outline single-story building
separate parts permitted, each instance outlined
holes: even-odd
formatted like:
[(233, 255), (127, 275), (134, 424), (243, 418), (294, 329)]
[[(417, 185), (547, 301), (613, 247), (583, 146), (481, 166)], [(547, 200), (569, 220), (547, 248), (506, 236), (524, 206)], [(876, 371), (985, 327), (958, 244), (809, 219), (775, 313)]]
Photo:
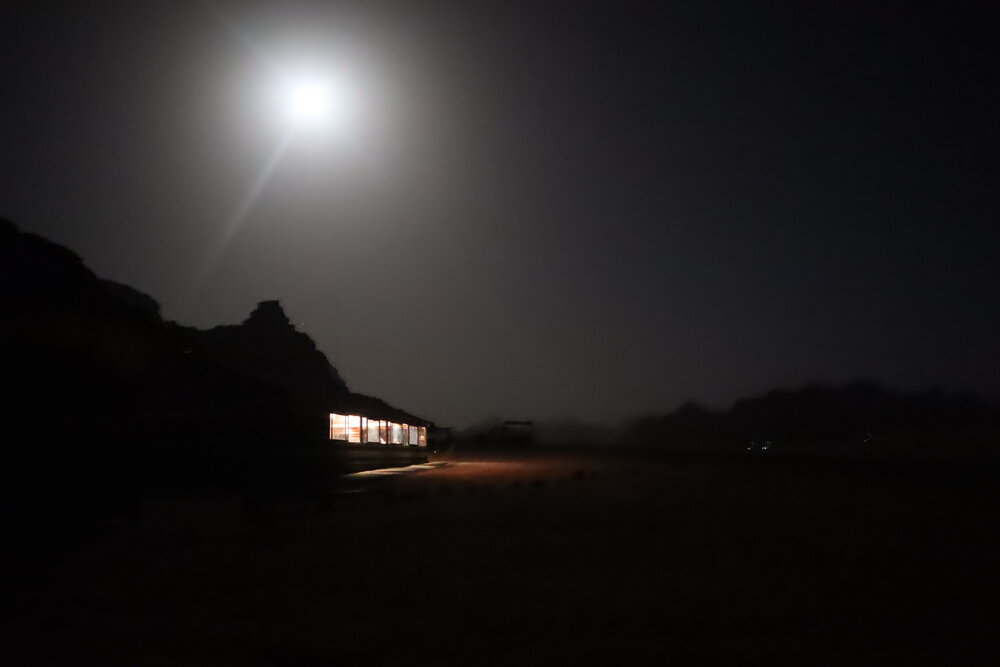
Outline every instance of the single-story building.
[(426, 447), (428, 427), (433, 427), (433, 423), (393, 407), (376, 398), (352, 393), (343, 404), (337, 406), (337, 412), (329, 412), (329, 440), (349, 443), (394, 446)]

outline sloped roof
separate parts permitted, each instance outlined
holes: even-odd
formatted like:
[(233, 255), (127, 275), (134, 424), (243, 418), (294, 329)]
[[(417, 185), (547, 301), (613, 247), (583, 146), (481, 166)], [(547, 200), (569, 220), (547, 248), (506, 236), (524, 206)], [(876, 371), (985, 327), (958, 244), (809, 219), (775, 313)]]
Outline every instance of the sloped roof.
[(394, 407), (375, 397), (354, 393), (350, 393), (343, 399), (336, 401), (336, 405), (331, 408), (332, 412), (343, 414), (352, 414), (361, 415), (373, 419), (377, 419), (418, 426), (433, 427), (433, 422), (416, 416)]

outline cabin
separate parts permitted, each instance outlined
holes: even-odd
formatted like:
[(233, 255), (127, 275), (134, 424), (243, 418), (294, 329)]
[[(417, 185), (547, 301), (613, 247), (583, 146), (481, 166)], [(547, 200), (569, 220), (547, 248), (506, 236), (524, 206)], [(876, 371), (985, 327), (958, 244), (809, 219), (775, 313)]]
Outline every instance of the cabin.
[(428, 441), (428, 428), (433, 428), (433, 423), (393, 407), (376, 398), (352, 393), (346, 402), (337, 406), (337, 411), (329, 413), (329, 440), (353, 444), (390, 446), (427, 447)]
[(387, 420), (370, 418), (362, 415), (349, 415), (330, 413), (329, 439), (361, 444), (401, 445), (427, 447), (427, 426), (393, 422)]

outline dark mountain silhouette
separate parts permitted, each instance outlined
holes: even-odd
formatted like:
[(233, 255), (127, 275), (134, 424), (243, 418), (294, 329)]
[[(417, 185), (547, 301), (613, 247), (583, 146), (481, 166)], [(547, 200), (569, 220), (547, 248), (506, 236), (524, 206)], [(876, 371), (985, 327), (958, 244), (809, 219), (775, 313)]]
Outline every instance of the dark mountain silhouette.
[(220, 326), (196, 334), (193, 341), (200, 353), (230, 369), (271, 385), (301, 400), (329, 405), (342, 401), (349, 392), (339, 374), (309, 336), (296, 330), (289, 320), (278, 301), (262, 301), (242, 324)]
[(785, 447), (813, 444), (846, 445), (866, 445), (875, 450), (888, 440), (908, 438), (916, 445), (945, 434), (991, 433), (998, 428), (998, 412), (997, 407), (969, 394), (947, 392), (939, 388), (911, 393), (892, 391), (872, 382), (858, 382), (842, 386), (808, 385), (796, 390), (773, 390), (761, 396), (739, 400), (728, 411), (712, 411), (693, 403), (687, 403), (667, 415), (637, 419), (627, 430), (624, 440), (634, 443), (661, 443), (691, 447), (709, 447), (717, 445), (759, 446), (766, 442)]
[(23, 232), (8, 220), (0, 220), (0, 281), (4, 288), (0, 339), (4, 352), (5, 422), (8, 486), (54, 501), (105, 493), (119, 498), (158, 489), (191, 486), (202, 489), (293, 487), (335, 472), (336, 460), (325, 440), (328, 411), (356, 412), (416, 424), (430, 424), (372, 397), (351, 393), (335, 368), (307, 334), (296, 330), (277, 301), (262, 301), (243, 323), (200, 330), (164, 320), (155, 299), (131, 287), (97, 277), (74, 252), (37, 235)]

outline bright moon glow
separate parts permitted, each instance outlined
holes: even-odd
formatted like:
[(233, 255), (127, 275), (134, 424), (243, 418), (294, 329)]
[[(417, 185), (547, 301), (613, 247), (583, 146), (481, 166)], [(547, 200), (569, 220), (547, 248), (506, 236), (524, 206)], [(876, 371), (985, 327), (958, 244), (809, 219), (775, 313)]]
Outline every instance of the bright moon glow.
[(283, 105), (286, 118), (295, 127), (321, 127), (338, 132), (344, 131), (352, 115), (355, 102), (345, 81), (333, 77), (301, 76), (287, 79), (283, 90)]
[(328, 83), (316, 80), (298, 81), (291, 85), (288, 94), (288, 111), (292, 120), (296, 122), (315, 122), (325, 120), (331, 111), (331, 91)]

